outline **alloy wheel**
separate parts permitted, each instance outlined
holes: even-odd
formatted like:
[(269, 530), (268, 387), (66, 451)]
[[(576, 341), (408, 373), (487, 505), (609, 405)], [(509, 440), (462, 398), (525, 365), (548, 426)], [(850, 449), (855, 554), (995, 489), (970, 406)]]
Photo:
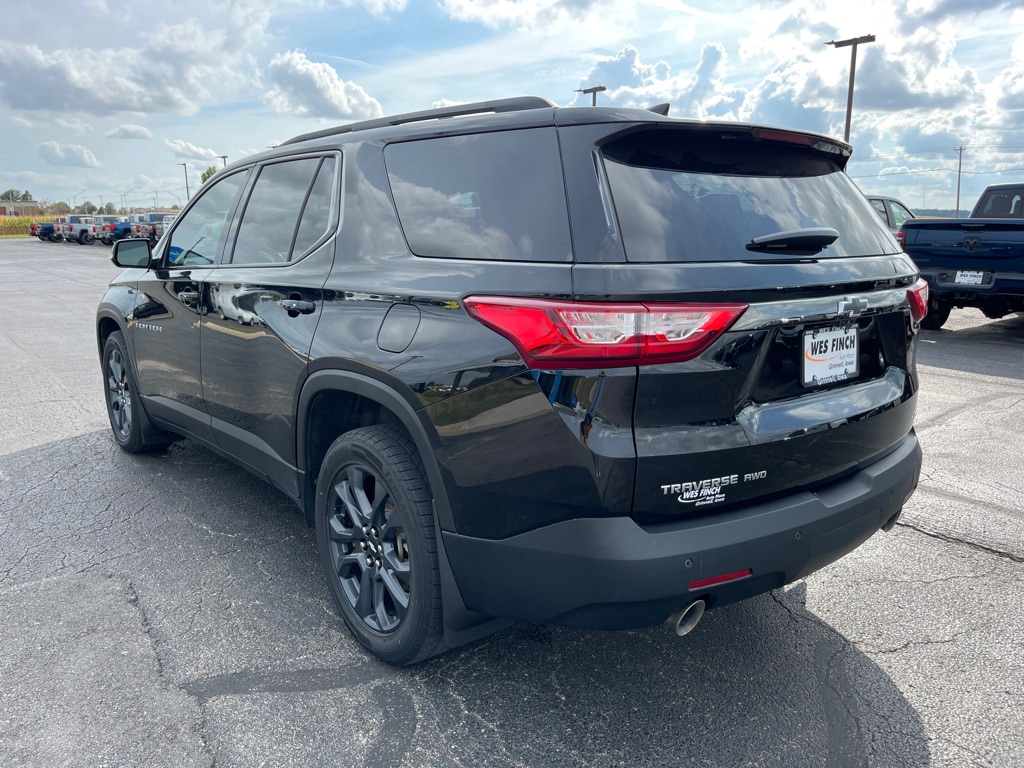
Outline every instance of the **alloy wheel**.
[(132, 424), (132, 400), (128, 377), (128, 369), (119, 351), (115, 348), (110, 350), (107, 361), (107, 378), (108, 400), (112, 422), (116, 432), (122, 439), (126, 439), (130, 436)]
[(410, 569), (408, 539), (402, 524), (401, 510), (396, 506), (393, 495), (381, 477), (366, 465), (350, 464), (339, 471), (335, 478), (330, 500), (328, 533), (333, 567), (348, 605), (365, 625), (376, 632), (390, 633), (396, 630), (408, 613), (410, 597)]

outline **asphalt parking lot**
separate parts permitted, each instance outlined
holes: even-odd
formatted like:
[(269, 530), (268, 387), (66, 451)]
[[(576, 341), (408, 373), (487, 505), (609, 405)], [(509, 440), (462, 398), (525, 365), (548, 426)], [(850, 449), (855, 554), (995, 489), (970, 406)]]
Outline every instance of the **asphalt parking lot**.
[(350, 637), (336, 614), (318, 569), (315, 538), (296, 508), (280, 493), (196, 445), (184, 441), (152, 456), (126, 456), (109, 436), (93, 327), (94, 308), (115, 271), (104, 248), (0, 239), (0, 638), (0, 765), (663, 766), (1018, 766), (1024, 763), (1024, 474), (1024, 315), (989, 321), (977, 312), (955, 310), (945, 330), (923, 333), (918, 357), (923, 380), (916, 425), (926, 456), (921, 485), (898, 524), (837, 563), (785, 589), (710, 613), (691, 635), (680, 639), (666, 628), (610, 634), (520, 624), (469, 648), (403, 671), (374, 662)]

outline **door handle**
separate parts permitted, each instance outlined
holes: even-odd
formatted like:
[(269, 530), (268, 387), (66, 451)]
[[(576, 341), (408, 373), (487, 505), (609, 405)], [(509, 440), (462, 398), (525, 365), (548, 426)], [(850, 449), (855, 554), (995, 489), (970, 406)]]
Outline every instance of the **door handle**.
[(298, 299), (293, 299), (289, 298), (280, 300), (281, 306), (290, 313), (304, 314), (308, 314), (315, 311), (315, 303), (311, 301)]
[(199, 300), (200, 296), (197, 291), (186, 290), (184, 291), (179, 291), (177, 295), (178, 299), (183, 303), (195, 302)]

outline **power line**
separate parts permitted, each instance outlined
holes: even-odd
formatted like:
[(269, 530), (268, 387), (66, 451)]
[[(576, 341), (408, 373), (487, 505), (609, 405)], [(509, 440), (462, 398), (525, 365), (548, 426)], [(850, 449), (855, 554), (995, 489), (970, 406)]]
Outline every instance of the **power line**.
[(865, 161), (893, 157), (897, 157), (920, 154), (924, 154), (936, 152), (955, 151), (957, 147), (950, 147), (946, 148), (942, 148), (919, 150), (913, 150), (898, 152), (884, 154), (872, 155), (860, 157), (854, 156), (850, 158), (850, 162), (857, 161)]

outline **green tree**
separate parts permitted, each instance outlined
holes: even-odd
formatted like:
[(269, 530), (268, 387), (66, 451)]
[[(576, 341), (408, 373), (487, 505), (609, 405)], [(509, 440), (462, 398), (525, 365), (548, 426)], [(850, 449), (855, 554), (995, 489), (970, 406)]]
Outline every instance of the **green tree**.
[(21, 195), (21, 201), (33, 201), (32, 195), (29, 190), (25, 190)]
[(0, 193), (0, 200), (4, 201), (13, 202), (21, 200), (21, 191), (12, 188)]
[(201, 173), (201, 184), (204, 185), (211, 178), (217, 173), (218, 169), (216, 165), (210, 165), (206, 170)]
[(101, 211), (108, 215), (113, 215), (117, 213), (117, 208), (112, 202), (108, 202)]
[(87, 199), (80, 207), (83, 214), (89, 215), (93, 214), (97, 212), (97, 206)]
[(47, 215), (60, 216), (69, 214), (71, 210), (69, 205), (63, 201), (56, 201), (45, 206), (44, 211)]

